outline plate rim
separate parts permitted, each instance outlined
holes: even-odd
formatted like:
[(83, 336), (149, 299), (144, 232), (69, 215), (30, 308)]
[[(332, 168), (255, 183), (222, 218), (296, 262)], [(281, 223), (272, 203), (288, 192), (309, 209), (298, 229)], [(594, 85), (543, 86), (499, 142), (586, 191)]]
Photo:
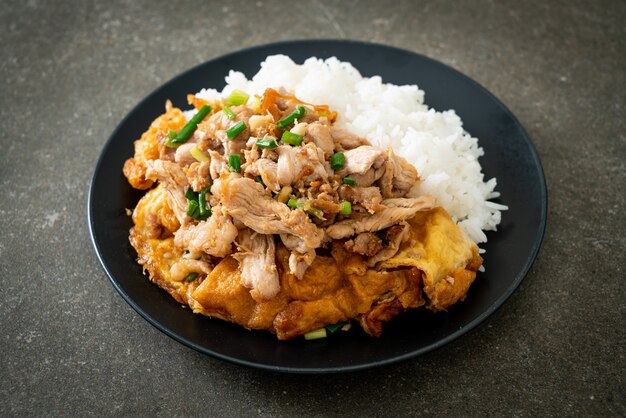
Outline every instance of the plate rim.
[[(174, 340), (200, 353), (237, 365), (275, 372), (297, 374), (324, 374), (352, 372), (390, 365), (426, 354), (447, 344), (472, 331), (502, 306), (508, 300), (528, 274), (537, 257), (545, 236), (548, 211), (548, 190), (544, 171), (537, 151), (530, 137), (523, 126), (509, 108), (499, 99), (482, 85), (470, 77), (448, 65), (421, 53), (385, 44), (349, 39), (295, 39), (291, 40), (260, 44), (230, 52), (199, 63), (179, 73), (158, 86), (134, 105), (117, 125), (101, 149), (89, 183), (87, 198), (87, 219), (90, 238), (98, 259), (108, 278), (115, 289), (130, 306), (136, 312), (150, 324)], [(105, 162), (104, 157), (118, 133), (139, 107), (149, 101), (163, 89), (184, 76), (216, 61), (256, 50), (270, 48), (279, 48), (296, 44), (315, 44), (313, 43), (344, 44), (387, 49), (419, 57), (456, 74), (472, 84), (497, 103), (514, 122), (519, 129), (523, 140), (529, 148), (531, 158), (540, 180), (538, 184), (540, 191), (541, 211), (539, 221), (539, 233), (524, 264), (508, 288), (486, 310), (462, 327), (431, 344), (403, 354), (372, 362), (332, 367), (316, 367), (312, 368), (302, 367), (280, 366), (251, 361), (223, 354), (206, 348), (180, 335), (163, 325), (144, 310), (126, 293), (114, 277), (102, 255), (100, 244), (96, 239), (93, 215), (94, 210), (93, 203), (94, 187), (98, 173)]]

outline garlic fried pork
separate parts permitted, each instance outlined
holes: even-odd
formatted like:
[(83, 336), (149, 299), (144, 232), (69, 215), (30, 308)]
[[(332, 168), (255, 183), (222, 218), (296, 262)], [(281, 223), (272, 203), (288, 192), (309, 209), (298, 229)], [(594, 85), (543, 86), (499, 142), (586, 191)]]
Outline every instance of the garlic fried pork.
[(132, 186), (147, 191), (134, 210), (130, 240), (151, 280), (194, 312), (231, 321), (249, 329), (269, 330), (280, 339), (291, 339), (334, 324), (355, 321), (371, 336), (381, 335), (383, 323), (406, 310), (421, 307), (440, 311), (463, 299), (483, 262), (475, 245), (431, 196), (407, 197), (420, 178), (414, 167), (391, 149), (377, 149), (366, 140), (333, 125), (338, 115), (326, 107), (304, 103), (284, 90), (267, 89), (262, 98), (251, 98), (239, 90), (220, 102), (209, 103), (192, 95), (188, 100), (198, 111), (188, 122), (181, 111), (168, 102), (165, 111), (135, 143), (135, 155), (126, 162), (123, 172)]

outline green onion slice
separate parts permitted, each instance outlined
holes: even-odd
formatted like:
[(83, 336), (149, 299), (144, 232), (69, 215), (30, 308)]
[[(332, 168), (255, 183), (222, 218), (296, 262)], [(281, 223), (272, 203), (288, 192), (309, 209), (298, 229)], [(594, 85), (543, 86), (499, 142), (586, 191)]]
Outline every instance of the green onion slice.
[(282, 130), (283, 130), (288, 126), (292, 124), (297, 119), (299, 119), (303, 117), (306, 111), (304, 107), (305, 106), (298, 106), (296, 110), (295, 110), (286, 117), (278, 122), (277, 123), (277, 127)]
[(199, 216), (199, 204), (197, 200), (189, 200), (188, 204), (187, 215), (195, 219)]
[(307, 340), (312, 340), (326, 338), (327, 336), (326, 328), (321, 328), (304, 334), (304, 338)]
[(255, 181), (264, 186), (265, 186), (265, 185), (261, 176), (256, 176), (255, 179)]
[(229, 96), (226, 100), (226, 104), (228, 105), (235, 106), (246, 104), (248, 100), (249, 96), (247, 93), (241, 90), (237, 89), (235, 89)]
[(212, 108), (208, 105), (204, 105), (190, 120), (178, 133), (173, 139), (170, 133), (170, 139), (166, 142), (166, 146), (171, 147), (175, 147), (186, 142), (191, 136), (197, 128), (197, 125), (211, 112)]
[(303, 138), (302, 136), (288, 131), (285, 131), (281, 137), (281, 141), (291, 145), (297, 146), (298, 145), (302, 142)]
[(202, 162), (206, 162), (210, 161), (210, 158), (205, 154), (196, 146), (194, 146), (190, 151), (190, 153), (197, 161)]
[(203, 107), (191, 118), (190, 122), (192, 122), (196, 124), (196, 125), (200, 123), (208, 114), (212, 110), (211, 106), (207, 105), (203, 105)]
[(350, 215), (352, 212), (351, 202), (347, 201), (345, 201), (341, 203), (341, 207), (339, 213), (342, 215)]
[(257, 146), (261, 148), (268, 148), (272, 149), (277, 147), (278, 146), (275, 140), (270, 138), (263, 138), (265, 139), (261, 139), (257, 140), (256, 145)]
[(206, 195), (209, 191), (209, 188), (207, 187), (199, 193), (198, 201), (199, 207), (199, 212), (200, 216), (204, 218), (209, 218), (207, 217), (211, 216), (211, 211), (210, 206), (206, 200)]
[(241, 159), (240, 155), (236, 154), (233, 154), (228, 156), (228, 164), (229, 168), (231, 171), (239, 173), (241, 170)]
[(231, 140), (233, 139), (242, 132), (247, 129), (247, 127), (244, 121), (240, 121), (226, 130), (227, 137)]
[(338, 170), (344, 167), (345, 163), (345, 157), (344, 153), (336, 153), (332, 155), (331, 160), (331, 166), (333, 170)]
[(352, 185), (353, 186), (357, 184), (356, 180), (353, 179), (348, 177), (344, 177), (343, 179), (343, 183), (348, 185)]
[(289, 198), (289, 200), (287, 202), (287, 206), (293, 209), (297, 208), (298, 206), (297, 200), (294, 198)]
[(235, 119), (235, 115), (230, 108), (226, 105), (224, 105), (222, 109), (228, 118), (228, 119), (232, 120)]
[(194, 192), (192, 188), (190, 188), (186, 190), (185, 196), (186, 198), (191, 201), (192, 200), (198, 200), (197, 194)]
[(196, 272), (192, 272), (187, 275), (184, 280), (188, 282), (194, 281), (199, 275), (200, 274)]
[(339, 330), (347, 324), (347, 322), (343, 322), (343, 321), (335, 324), (327, 325), (325, 328), (330, 335), (334, 334), (335, 332)]

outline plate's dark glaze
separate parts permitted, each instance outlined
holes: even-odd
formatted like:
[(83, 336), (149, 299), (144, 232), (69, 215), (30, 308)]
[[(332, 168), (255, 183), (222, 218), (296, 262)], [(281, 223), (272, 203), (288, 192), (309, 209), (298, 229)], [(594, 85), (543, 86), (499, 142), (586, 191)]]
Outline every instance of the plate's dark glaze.
[[(547, 191), (540, 161), (525, 131), (508, 109), (485, 89), (461, 73), (441, 63), (411, 52), (382, 45), (348, 41), (294, 41), (256, 47), (233, 53), (202, 64), (178, 76), (159, 88), (137, 105), (119, 125), (105, 146), (96, 167), (89, 192), (88, 213), (91, 236), (99, 258), (115, 288), (134, 309), (158, 329), (184, 344), (201, 352), (236, 363), (280, 372), (319, 373), (358, 370), (391, 363), (419, 355), (449, 342), (469, 331), (496, 310), (515, 290), (527, 273), (537, 254), (544, 234), (547, 208)], [(486, 179), (497, 176), (500, 201), (508, 206), (498, 231), (489, 233), (485, 259), (486, 272), (479, 274), (466, 299), (446, 312), (434, 314), (421, 309), (399, 317), (386, 326), (382, 338), (374, 339), (357, 330), (340, 334), (329, 339), (306, 342), (302, 339), (279, 343), (271, 333), (250, 331), (222, 321), (192, 314), (143, 276), (134, 251), (128, 242), (128, 231), (132, 223), (124, 209), (134, 207), (142, 193), (131, 188), (122, 175), (123, 162), (133, 154), (133, 142), (163, 110), (166, 99), (183, 108), (186, 104), (186, 95), (206, 87), (223, 88), (225, 76), (231, 68), (241, 71), (249, 77), (258, 71), (260, 63), (267, 55), (283, 53), (300, 63), (311, 55), (323, 58), (334, 56), (352, 63), (364, 76), (381, 75), (384, 81), (396, 84), (417, 84), (426, 94), (426, 103), (438, 110), (454, 109), (463, 120), (465, 129), (478, 139), (486, 154), (481, 160)]]

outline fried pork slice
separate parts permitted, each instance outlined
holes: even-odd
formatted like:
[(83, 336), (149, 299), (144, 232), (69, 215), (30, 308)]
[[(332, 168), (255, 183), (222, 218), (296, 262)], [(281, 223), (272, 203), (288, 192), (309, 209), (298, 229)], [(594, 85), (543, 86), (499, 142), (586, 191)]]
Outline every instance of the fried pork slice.
[(289, 257), (289, 272), (294, 275), (299, 279), (302, 279), (304, 275), (307, 270), (311, 265), (316, 257), (316, 251), (311, 249), (303, 253), (295, 251), (292, 252)]
[(210, 173), (210, 169), (211, 163), (207, 161), (199, 162), (198, 161), (192, 163), (184, 170), (189, 184), (194, 191), (199, 192), (204, 189), (210, 186), (210, 182), (211, 178)]
[(386, 232), (385, 239), (388, 243), (382, 249), (371, 256), (367, 261), (368, 267), (373, 267), (378, 263), (394, 256), (399, 251), (401, 244), (410, 238), (410, 228), (408, 223), (404, 221), (389, 228)]
[(307, 248), (316, 248), (320, 246), (324, 235), (323, 231), (315, 226), (303, 210), (292, 210), (286, 205), (270, 197), (265, 191), (262, 185), (249, 178), (234, 177), (220, 178), (220, 184), (213, 193), (217, 193), (225, 210), (234, 218), (240, 221), (248, 227), (261, 234), (288, 234), (293, 235), (301, 239)]
[(368, 212), (373, 213), (383, 210), (385, 208), (382, 204), (381, 206), (382, 198), (379, 187), (364, 187), (343, 185), (338, 189), (339, 197), (343, 200), (347, 200), (353, 203), (362, 205)]
[(221, 154), (217, 152), (212, 150), (208, 150), (207, 152), (210, 158), (210, 172), (209, 170), (210, 175), (213, 180), (218, 179), (223, 173), (227, 173), (229, 172), (227, 160)]
[(187, 201), (185, 194), (186, 190), (189, 186), (187, 178), (182, 169), (179, 165), (173, 162), (160, 160), (155, 160), (147, 163), (148, 168), (146, 172), (146, 178), (153, 181), (158, 181), (168, 193), (170, 197), (170, 205), (181, 225), (185, 225), (191, 219), (186, 215)]
[(178, 247), (187, 249), (193, 253), (203, 252), (216, 257), (224, 257), (232, 252), (232, 244), (238, 234), (238, 230), (234, 225), (231, 218), (221, 206), (212, 207), (212, 214), (207, 221), (202, 221), (198, 223), (190, 223), (183, 226), (175, 233), (175, 243)]
[(164, 147), (163, 143), (163, 139), (170, 130), (178, 131), (187, 123), (186, 118), (180, 109), (173, 107), (171, 102), (168, 100), (165, 107), (166, 112), (151, 123), (150, 127), (146, 132), (142, 134), (141, 139), (134, 142), (135, 151), (134, 156), (126, 161), (123, 168), (123, 172), (129, 182), (134, 188), (144, 190), (152, 187), (154, 180), (146, 178), (146, 172), (148, 169), (148, 162), (158, 159), (160, 155), (160, 149)]
[(174, 156), (174, 161), (184, 167), (192, 164), (197, 161), (191, 154), (190, 152), (197, 144), (187, 141), (189, 142), (182, 144), (177, 147)]
[(395, 154), (390, 146), (386, 152), (387, 157), (384, 168), (385, 170), (378, 184), (384, 198), (400, 197), (404, 197), (409, 190), (420, 180), (416, 168), (402, 157)]
[(287, 145), (282, 145), (275, 149), (279, 154), (277, 170), (278, 181), (281, 186), (294, 184), (301, 185), (308, 185), (313, 181), (327, 181), (328, 177), (328, 172), (326, 171), (324, 155), (323, 151), (312, 143), (299, 147), (295, 147)]
[(341, 239), (365, 232), (373, 232), (381, 230), (411, 218), (420, 211), (428, 210), (434, 207), (435, 203), (435, 198), (431, 196), (424, 196), (414, 199), (404, 198), (388, 199), (381, 202), (386, 208), (374, 214), (352, 219), (347, 219), (336, 223), (326, 229), (326, 234), (333, 239)]
[(285, 247), (291, 251), (289, 259), (289, 269), (290, 273), (301, 279), (308, 268), (313, 262), (316, 256), (315, 250), (307, 247), (303, 240), (293, 235), (285, 234), (281, 234), (280, 237)]
[(245, 173), (252, 176), (260, 176), (264, 184), (271, 190), (275, 192), (280, 191), (281, 187), (279, 183), (277, 173), (278, 167), (277, 163), (269, 159), (261, 158), (248, 165), (245, 170)]
[(239, 266), (244, 286), (251, 288), (251, 295), (256, 300), (271, 299), (279, 292), (280, 286), (278, 274), (275, 262), (275, 245), (273, 235), (267, 235), (259, 234), (247, 228), (240, 231), (237, 240), (239, 251), (233, 254), (233, 257), (239, 261)]
[(385, 162), (386, 158), (386, 154), (382, 149), (367, 145), (363, 145), (358, 147), (344, 152), (345, 160), (345, 166), (337, 173), (343, 177), (356, 174), (363, 175), (370, 169), (379, 169)]
[(368, 140), (355, 134), (345, 129), (333, 126), (330, 128), (330, 132), (335, 144), (335, 152), (344, 152), (365, 145), (370, 145)]
[(333, 154), (335, 145), (333, 138), (330, 132), (330, 127), (326, 124), (319, 122), (315, 122), (308, 125), (306, 134), (305, 141), (309, 141), (313, 143), (323, 151), (326, 159), (330, 158)]
[(198, 125), (198, 130), (204, 133), (202, 140), (201, 139), (199, 149), (212, 149), (217, 151), (224, 155), (238, 154), (242, 154), (246, 147), (246, 143), (251, 133), (248, 128), (232, 139), (228, 138), (226, 132), (229, 128), (242, 121), (248, 126), (250, 117), (253, 115), (253, 111), (245, 105), (232, 107), (231, 110), (236, 115), (232, 121), (224, 112), (220, 110)]

